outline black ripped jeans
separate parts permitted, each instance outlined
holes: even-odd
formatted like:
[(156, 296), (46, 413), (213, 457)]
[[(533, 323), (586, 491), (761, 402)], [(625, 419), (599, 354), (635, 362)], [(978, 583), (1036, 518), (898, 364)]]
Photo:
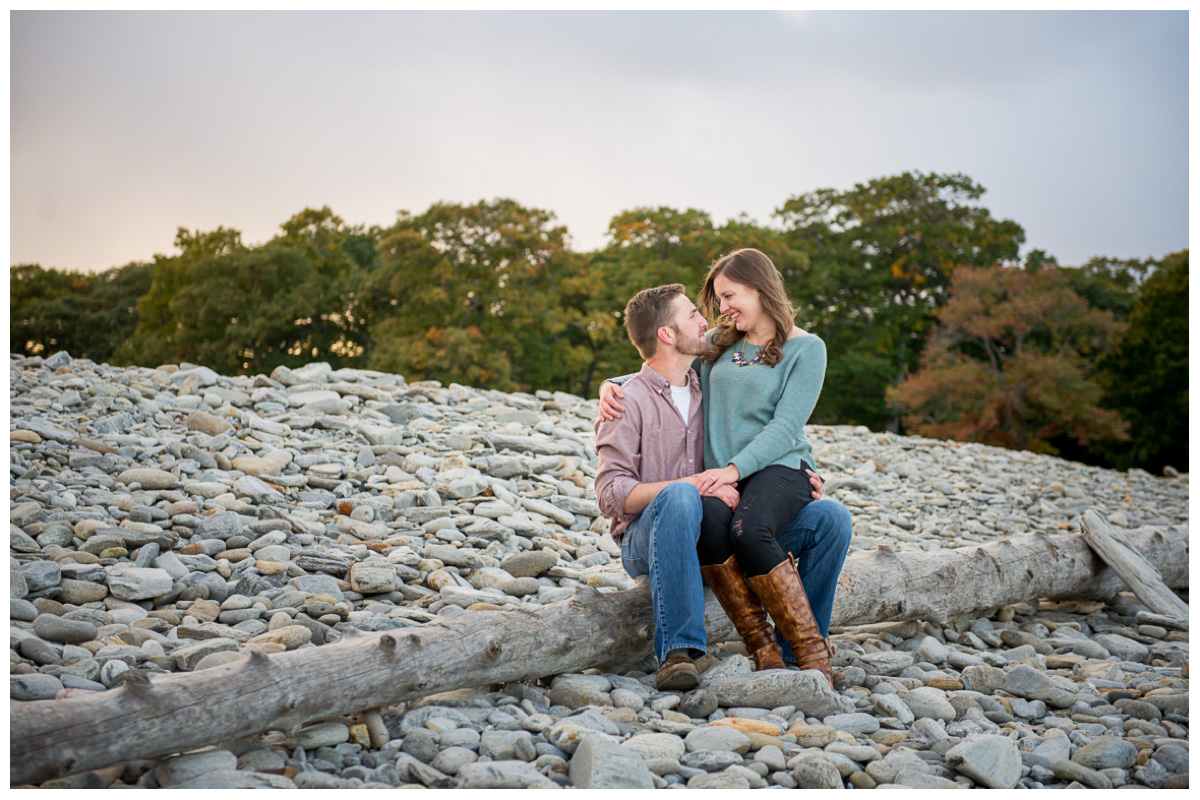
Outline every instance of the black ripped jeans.
[(768, 466), (736, 484), (741, 498), (736, 512), (716, 497), (702, 497), (703, 516), (697, 550), (701, 566), (723, 563), (735, 554), (743, 574), (748, 577), (766, 574), (788, 558), (775, 539), (812, 499), (812, 490), (806, 470), (814, 468), (804, 461), (800, 470), (782, 466)]

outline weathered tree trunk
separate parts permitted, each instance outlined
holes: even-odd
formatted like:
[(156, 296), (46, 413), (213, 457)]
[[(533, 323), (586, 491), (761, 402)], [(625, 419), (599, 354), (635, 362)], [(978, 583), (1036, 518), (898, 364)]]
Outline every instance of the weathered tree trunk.
[(1081, 522), (1082, 535), (1093, 551), (1117, 573), (1137, 598), (1153, 612), (1179, 620), (1187, 620), (1190, 615), (1189, 606), (1167, 587), (1157, 569), (1141, 554), (1134, 549), (1121, 533), (1111, 527), (1092, 509), (1083, 514)]
[[(1085, 599), (1106, 600), (1127, 587), (1123, 580), (1093, 552), (1081, 535), (1064, 533), (1018, 536), (977, 547), (937, 551), (898, 551), (883, 546), (849, 556), (841, 576), (833, 613), (833, 624), (840, 626), (915, 619), (937, 622), (956, 616), (999, 607), (1021, 601)], [(1159, 570), (1168, 587), (1188, 587), (1188, 550), (1187, 525), (1166, 528), (1142, 528), (1129, 533), (1128, 542)]]
[[(271, 729), (295, 730), (306, 722), (393, 704), (452, 689), (543, 677), (593, 667), (615, 669), (638, 661), (651, 653), (652, 619), (648, 589), (643, 586), (609, 595), (585, 588), (572, 599), (540, 608), (470, 613), (408, 629), (349, 636), (339, 643), (267, 656), (258, 654), (239, 662), (201, 671), (127, 680), (123, 688), (73, 699), (12, 703), (10, 718), (10, 783), (30, 783), (139, 758), (153, 758)], [(1106, 599), (1125, 587), (1078, 535), (1028, 535), (977, 547), (933, 552), (882, 549), (849, 555), (843, 570), (832, 618), (836, 626), (913, 619), (935, 621), (1022, 601), (1083, 598)], [(1134, 531), (1129, 540), (1159, 569), (1169, 586), (1187, 587), (1187, 529)], [(705, 612), (711, 641), (728, 641), (736, 634), (711, 595)]]

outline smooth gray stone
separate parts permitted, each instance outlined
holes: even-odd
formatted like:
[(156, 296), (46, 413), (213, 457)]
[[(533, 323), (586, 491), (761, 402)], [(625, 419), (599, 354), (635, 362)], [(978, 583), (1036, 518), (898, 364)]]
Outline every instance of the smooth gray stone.
[(1162, 788), (1165, 781), (1168, 776), (1167, 772), (1163, 765), (1155, 759), (1152, 758), (1145, 764), (1134, 771), (1133, 777), (1137, 782), (1149, 787), (1157, 789)]
[(915, 718), (929, 718), (940, 719), (946, 722), (952, 722), (956, 719), (957, 715), (947, 696), (945, 691), (932, 687), (919, 687), (909, 691), (903, 699)]
[(121, 600), (132, 601), (156, 598), (167, 594), (172, 589), (173, 581), (169, 573), (164, 570), (155, 568), (139, 568), (128, 562), (121, 562), (108, 569), (107, 582), (110, 593)]
[(1097, 789), (1109, 789), (1113, 788), (1110, 780), (1099, 772), (1072, 761), (1058, 761), (1053, 766), (1054, 775), (1061, 780), (1070, 781), (1076, 781), (1085, 786)]
[(21, 700), (26, 701), (54, 699), (58, 692), (64, 688), (62, 683), (57, 677), (47, 674), (34, 673), (19, 675), (10, 675), (10, 698), (14, 700)]
[(1097, 771), (1109, 768), (1127, 769), (1133, 765), (1137, 758), (1138, 748), (1124, 739), (1110, 736), (1102, 736), (1076, 750), (1070, 757), (1072, 761)]
[(681, 760), (682, 764), (695, 769), (701, 769), (707, 772), (719, 772), (734, 764), (739, 764), (743, 761), (739, 754), (727, 751), (709, 750), (695, 750), (685, 754)]
[(830, 758), (820, 753), (806, 753), (796, 761), (792, 769), (792, 776), (800, 789), (843, 789), (844, 785), (840, 772)]
[(475, 762), (479, 756), (471, 750), (461, 746), (451, 746), (440, 751), (431, 762), (432, 767), (447, 775), (457, 775), (462, 768), (468, 764)]
[(1047, 760), (1040, 765), (1046, 768), (1051, 768), (1056, 761), (1069, 760), (1071, 753), (1071, 742), (1067, 736), (1045, 736), (1041, 744), (1032, 751), (1032, 755)]
[(60, 676), (61, 682), (65, 688), (70, 688), (85, 689), (93, 691), (104, 691), (106, 687), (102, 682), (93, 681), (70, 673), (65, 673)]
[(900, 770), (896, 777), (894, 785), (914, 789), (959, 789), (963, 787), (951, 779), (913, 769), (909, 768)]
[(878, 719), (870, 714), (859, 712), (830, 715), (822, 719), (822, 724), (853, 735), (862, 734), (869, 734), (879, 730), (880, 725)]
[(494, 730), (482, 732), (478, 755), (489, 757), (495, 761), (519, 759), (525, 761), (532, 761), (537, 758), (536, 750), (530, 733), (526, 731), (505, 731)]
[(32, 623), (34, 632), (42, 638), (52, 642), (67, 643), (77, 643), (91, 641), (97, 638), (98, 632), (96, 625), (86, 622), (66, 619), (49, 614), (40, 614)]
[(903, 725), (910, 725), (915, 719), (914, 714), (905, 701), (895, 694), (877, 694), (872, 696), (874, 703), (874, 712), (876, 716), (896, 718)]
[(888, 651), (886, 652), (870, 653), (855, 657), (852, 665), (863, 669), (867, 675), (892, 676), (898, 675), (906, 668), (912, 666), (915, 662), (913, 654), (900, 651)]
[(1021, 778), (1022, 761), (1015, 742), (1006, 736), (982, 734), (968, 737), (945, 753), (946, 762), (956, 771), (989, 788), (1013, 789)]
[(243, 519), (241, 515), (233, 512), (222, 512), (211, 516), (202, 517), (200, 522), (195, 531), (195, 537), (203, 539), (213, 539), (226, 540), (243, 532)]
[(10, 524), (10, 548), (18, 552), (29, 553), (35, 553), (40, 552), (41, 546), (31, 537), (24, 532), (20, 527)]
[(749, 751), (752, 741), (743, 733), (731, 727), (723, 726), (708, 726), (695, 729), (686, 735), (684, 742), (687, 751), (726, 751), (741, 755)]
[(1181, 744), (1169, 744), (1157, 748), (1154, 753), (1153, 759), (1159, 762), (1169, 773), (1178, 774), (1189, 774), (1189, 761), (1190, 751)]
[(1078, 692), (1073, 692), (1047, 675), (1025, 664), (1018, 664), (1010, 669), (1006, 675), (1002, 688), (1007, 692), (1018, 697), (1041, 700), (1057, 708), (1069, 708), (1075, 701)]
[(58, 546), (70, 548), (74, 540), (73, 527), (69, 524), (61, 522), (50, 522), (37, 537), (37, 543), (42, 547)]
[[(211, 790), (232, 789), (292, 789), (299, 788), (298, 784), (285, 776), (268, 773), (243, 771), (234, 769), (227, 769), (210, 772), (187, 781), (172, 786), (173, 789), (207, 789)], [(298, 773), (297, 778), (315, 773)]]
[[(714, 692), (722, 707), (735, 707), (742, 706), (769, 709), (784, 705), (792, 705), (803, 711), (806, 716), (823, 717), (841, 712), (842, 706), (839, 697), (820, 673), (814, 670), (797, 671), (787, 670), (768, 670), (746, 674), (703, 680), (701, 688)], [(705, 672), (706, 677), (715, 667)]]
[(31, 622), (38, 616), (37, 608), (29, 601), (19, 598), (10, 598), (10, 620), (17, 620)]
[(654, 789), (654, 780), (650, 771), (638, 755), (603, 737), (593, 736), (584, 739), (577, 749), (570, 762), (569, 775), (572, 783), (579, 789)]
[(1117, 634), (1097, 634), (1091, 640), (1106, 649), (1115, 659), (1137, 663), (1145, 663), (1151, 650), (1146, 645), (1124, 636)]
[(430, 763), (438, 751), (438, 743), (433, 732), (421, 729), (406, 732), (401, 750), (425, 763)]
[(344, 596), (338, 585), (338, 580), (330, 575), (322, 574), (315, 574), (298, 577), (291, 580), (289, 585), (309, 595), (324, 594), (332, 596), (337, 600), (342, 600)]
[(548, 779), (539, 772), (531, 765), (523, 761), (495, 761), (481, 763), (477, 762), (463, 766), (459, 771), (457, 789), (522, 789), (549, 783)]
[(606, 677), (595, 675), (565, 674), (556, 677), (552, 682), (548, 697), (552, 704), (565, 706), (574, 709), (589, 705), (612, 706), (610, 695), (612, 684)]

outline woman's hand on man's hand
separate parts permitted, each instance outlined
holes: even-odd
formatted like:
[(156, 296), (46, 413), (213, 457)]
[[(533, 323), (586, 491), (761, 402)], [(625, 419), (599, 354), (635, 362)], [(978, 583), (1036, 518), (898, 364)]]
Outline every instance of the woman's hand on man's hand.
[(740, 478), (737, 468), (731, 464), (723, 468), (706, 470), (697, 476), (702, 480), (698, 487), (702, 494), (719, 486), (736, 484)]
[(699, 473), (682, 479), (696, 487), (701, 496), (709, 496), (716, 497), (727, 505), (735, 511), (740, 501), (740, 494), (732, 484), (715, 484), (706, 473)]

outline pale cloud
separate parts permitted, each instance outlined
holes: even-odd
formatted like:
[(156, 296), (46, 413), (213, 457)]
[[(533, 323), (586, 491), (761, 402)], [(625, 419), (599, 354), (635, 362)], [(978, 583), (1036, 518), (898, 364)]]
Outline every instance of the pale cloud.
[(638, 204), (702, 208), (720, 221), (744, 211), (763, 223), (789, 196), (827, 186), (840, 187), (907, 170), (964, 172), (988, 188), (987, 207), (1024, 225), (1030, 243), (1075, 264), (1099, 254), (1140, 258), (1187, 247), (1187, 13), (970, 12), (736, 13), (727, 12), (347, 13), (14, 13), (11, 18), (12, 261), (94, 270), (169, 251), (176, 228), (239, 227), (248, 241), (263, 241), (300, 208), (328, 204), (351, 223), (389, 224), (398, 208), (420, 211), (439, 199), (467, 202), (504, 195), (555, 212), (581, 250), (598, 247), (611, 216)]

